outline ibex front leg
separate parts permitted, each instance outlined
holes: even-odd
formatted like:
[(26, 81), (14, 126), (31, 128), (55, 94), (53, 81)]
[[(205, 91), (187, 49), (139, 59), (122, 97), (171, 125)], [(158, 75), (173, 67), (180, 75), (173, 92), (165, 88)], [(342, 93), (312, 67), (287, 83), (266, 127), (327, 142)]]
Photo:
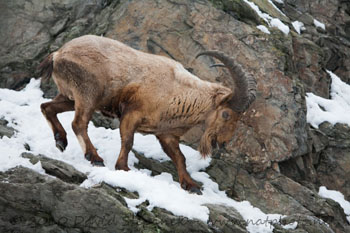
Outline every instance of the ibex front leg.
[(90, 161), (91, 161), (91, 164), (98, 166), (104, 166), (103, 160), (98, 154), (95, 148), (92, 144), (87, 133), (88, 124), (91, 118), (94, 111), (94, 110), (86, 106), (82, 106), (79, 102), (76, 102), (75, 111), (75, 116), (72, 125), (73, 130), (84, 152), (85, 158)]
[(74, 101), (69, 100), (69, 99), (61, 94), (58, 94), (52, 101), (45, 103), (41, 104), (41, 110), (43, 114), (47, 120), (49, 124), (52, 129), (56, 143), (56, 147), (63, 152), (65, 149), (68, 143), (66, 137), (66, 132), (59, 121), (56, 114), (68, 111), (73, 111), (74, 109)]
[(190, 192), (195, 193), (201, 195), (200, 187), (194, 182), (188, 173), (186, 169), (185, 158), (181, 151), (179, 147), (179, 138), (175, 136), (171, 135), (157, 135), (157, 137), (165, 153), (171, 158), (175, 165), (177, 169), (178, 174), (180, 183), (182, 188), (189, 191)]
[(123, 115), (120, 121), (120, 125), (121, 145), (122, 143), (121, 148), (117, 162), (115, 166), (116, 171), (117, 170), (123, 170), (127, 171), (130, 170), (127, 163), (128, 161), (128, 154), (132, 148), (133, 144), (135, 130), (137, 129), (139, 123), (141, 118), (138, 113), (139, 112), (128, 112), (127, 114)]

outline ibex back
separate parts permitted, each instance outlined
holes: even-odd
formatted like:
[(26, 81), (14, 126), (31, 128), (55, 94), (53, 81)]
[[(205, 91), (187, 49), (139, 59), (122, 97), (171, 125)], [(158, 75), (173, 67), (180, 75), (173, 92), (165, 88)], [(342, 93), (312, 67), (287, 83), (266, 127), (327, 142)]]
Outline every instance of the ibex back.
[(87, 133), (87, 127), (94, 111), (99, 111), (108, 116), (116, 117), (120, 119), (121, 148), (115, 169), (129, 170), (127, 163), (129, 153), (133, 144), (133, 136), (136, 131), (156, 135), (164, 151), (173, 161), (177, 169), (180, 183), (182, 188), (200, 194), (199, 186), (192, 180), (186, 169), (185, 158), (179, 148), (179, 138), (195, 125), (205, 122), (205, 131), (200, 141), (199, 150), (203, 157), (209, 155), (213, 147), (222, 146), (231, 139), (240, 114), (246, 110), (255, 98), (255, 80), (251, 76), (244, 73), (239, 65), (235, 64), (233, 59), (218, 51), (209, 51), (198, 54), (212, 56), (218, 59), (228, 68), (235, 83), (234, 91), (219, 84), (201, 80), (187, 71), (180, 63), (165, 57), (141, 52), (127, 46), (115, 40), (89, 35), (75, 39), (65, 44), (62, 48), (46, 57), (39, 67), (44, 78), (52, 77), (58, 88), (59, 94), (51, 101), (41, 105), (41, 110), (51, 126), (58, 149), (62, 151), (66, 148), (67, 144), (66, 132), (56, 117), (58, 113), (75, 110), (75, 115), (72, 126), (86, 158), (94, 165), (103, 166), (103, 161), (92, 144)]

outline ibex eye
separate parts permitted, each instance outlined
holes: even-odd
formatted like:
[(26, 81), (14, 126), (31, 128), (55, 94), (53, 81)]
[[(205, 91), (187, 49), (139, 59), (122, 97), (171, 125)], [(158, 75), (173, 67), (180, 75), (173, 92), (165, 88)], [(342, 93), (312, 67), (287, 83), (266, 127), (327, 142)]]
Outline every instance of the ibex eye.
[(225, 112), (222, 112), (222, 116), (224, 119), (228, 119), (229, 117), (229, 113), (227, 111), (223, 111)]

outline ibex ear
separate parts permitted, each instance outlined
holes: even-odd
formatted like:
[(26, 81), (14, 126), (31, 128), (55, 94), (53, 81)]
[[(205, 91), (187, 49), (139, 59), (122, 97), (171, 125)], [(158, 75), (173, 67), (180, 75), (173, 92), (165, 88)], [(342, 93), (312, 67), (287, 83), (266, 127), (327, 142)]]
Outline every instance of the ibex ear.
[(218, 106), (228, 101), (232, 98), (233, 94), (231, 89), (223, 87), (222, 88), (218, 88), (216, 94), (215, 92), (214, 98), (215, 106)]

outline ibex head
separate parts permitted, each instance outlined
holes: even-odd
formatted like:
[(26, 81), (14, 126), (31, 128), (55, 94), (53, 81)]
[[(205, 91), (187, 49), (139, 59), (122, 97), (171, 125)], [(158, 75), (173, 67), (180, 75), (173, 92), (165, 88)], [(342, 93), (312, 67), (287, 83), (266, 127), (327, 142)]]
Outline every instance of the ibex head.
[(235, 88), (231, 90), (228, 88), (218, 90), (214, 96), (216, 109), (209, 114), (209, 115), (205, 122), (206, 128), (200, 142), (199, 150), (202, 156), (206, 156), (211, 154), (213, 148), (217, 146), (224, 147), (227, 142), (229, 142), (233, 135), (238, 120), (241, 113), (245, 111), (255, 99), (256, 95), (256, 81), (252, 76), (244, 72), (240, 65), (236, 64), (233, 58), (228, 56), (221, 52), (217, 51), (206, 51), (197, 55), (196, 58), (202, 55), (206, 55), (213, 56), (219, 60), (224, 64), (217, 64), (211, 66), (222, 66), (228, 69), (235, 84)]

